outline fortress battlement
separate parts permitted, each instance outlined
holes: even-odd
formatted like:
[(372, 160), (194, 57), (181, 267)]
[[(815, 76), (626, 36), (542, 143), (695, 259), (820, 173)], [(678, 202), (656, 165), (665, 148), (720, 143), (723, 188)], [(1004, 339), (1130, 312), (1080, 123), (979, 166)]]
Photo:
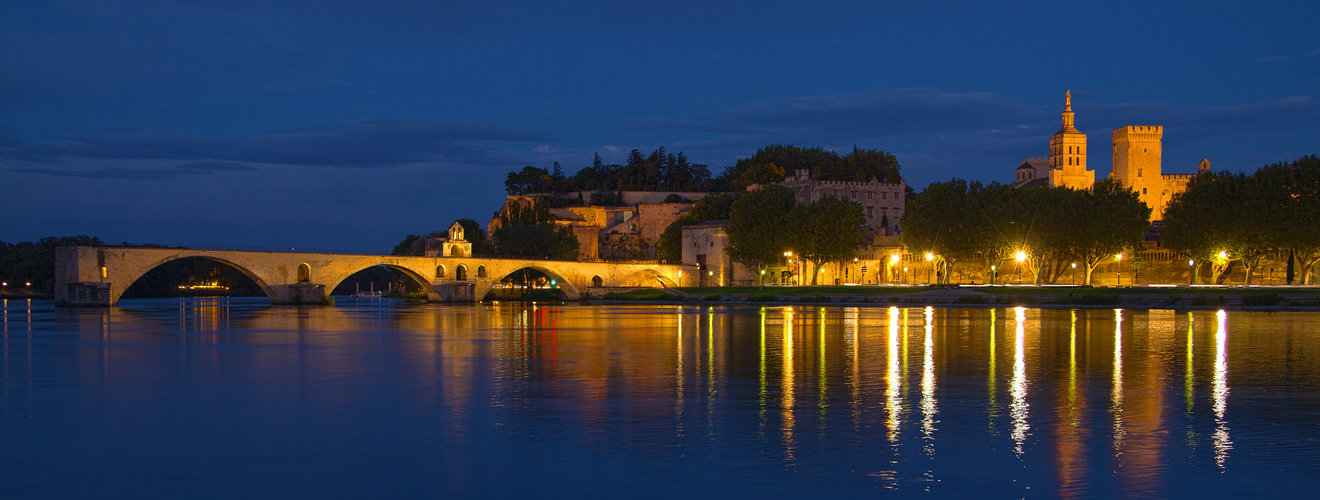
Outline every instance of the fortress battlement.
[(1113, 130), (1111, 135), (1114, 142), (1125, 140), (1129, 142), (1149, 142), (1161, 140), (1163, 132), (1163, 126), (1157, 125), (1130, 125), (1122, 127)]

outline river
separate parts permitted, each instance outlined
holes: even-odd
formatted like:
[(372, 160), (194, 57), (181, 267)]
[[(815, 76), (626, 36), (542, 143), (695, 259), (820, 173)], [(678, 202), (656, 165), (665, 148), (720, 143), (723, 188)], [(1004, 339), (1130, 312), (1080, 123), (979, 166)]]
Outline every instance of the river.
[(1320, 313), (779, 306), (753, 307), (480, 304), (450, 305), (341, 300), (336, 307), (272, 306), (264, 299), (128, 299), (109, 309), (55, 309), (49, 301), (4, 301), (0, 399), (0, 496), (7, 498), (134, 498), (627, 497), (650, 498), (737, 496), (841, 498), (866, 496), (991, 497), (1243, 497), (1308, 495), (1320, 486)]

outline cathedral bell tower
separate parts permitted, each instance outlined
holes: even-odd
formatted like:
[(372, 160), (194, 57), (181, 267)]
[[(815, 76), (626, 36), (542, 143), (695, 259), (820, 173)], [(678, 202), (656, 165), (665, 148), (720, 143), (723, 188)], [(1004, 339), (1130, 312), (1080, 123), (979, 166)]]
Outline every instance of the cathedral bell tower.
[(1049, 167), (1050, 165), (1049, 182), (1050, 187), (1066, 187), (1076, 189), (1090, 189), (1095, 181), (1094, 171), (1086, 169), (1087, 145), (1087, 137), (1074, 127), (1074, 115), (1071, 105), (1071, 95), (1069, 90), (1065, 95), (1065, 108), (1062, 114), (1062, 128), (1050, 137)]

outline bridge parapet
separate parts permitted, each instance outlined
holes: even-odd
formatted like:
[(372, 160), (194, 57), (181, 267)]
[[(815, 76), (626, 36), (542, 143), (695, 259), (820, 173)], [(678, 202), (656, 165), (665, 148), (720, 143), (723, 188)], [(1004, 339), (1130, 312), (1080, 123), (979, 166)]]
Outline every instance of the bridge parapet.
[(134, 282), (154, 268), (171, 261), (186, 258), (205, 258), (233, 267), (254, 281), (275, 304), (318, 302), (351, 275), (368, 268), (382, 265), (407, 275), (422, 287), (431, 302), (478, 301), (504, 278), (522, 269), (535, 269), (556, 279), (571, 301), (578, 299), (581, 291), (593, 286), (680, 286), (685, 278), (681, 266), (634, 262), (626, 263), (558, 261), (519, 259), (454, 257), (378, 256), (354, 254), (329, 254), (164, 248), (60, 247), (56, 253), (56, 301), (58, 305), (113, 305)]

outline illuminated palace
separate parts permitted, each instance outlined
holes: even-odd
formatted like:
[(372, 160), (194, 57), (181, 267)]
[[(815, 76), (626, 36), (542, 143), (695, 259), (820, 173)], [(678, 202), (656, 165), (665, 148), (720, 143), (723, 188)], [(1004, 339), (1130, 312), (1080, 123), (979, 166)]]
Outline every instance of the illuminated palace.
[[(1152, 209), (1151, 221), (1161, 220), (1165, 208), (1173, 195), (1184, 190), (1188, 182), (1195, 174), (1166, 174), (1162, 172), (1162, 141), (1163, 127), (1158, 125), (1130, 125), (1115, 129), (1111, 132), (1113, 161), (1113, 168), (1109, 176), (1138, 193), (1140, 200)], [(1095, 171), (1087, 169), (1087, 136), (1075, 128), (1070, 91), (1065, 93), (1065, 108), (1062, 114), (1062, 128), (1050, 137), (1049, 156), (1028, 157), (1016, 168), (1013, 187), (1043, 186), (1088, 189), (1095, 183)], [(1198, 167), (1198, 173), (1209, 172), (1210, 166), (1208, 159), (1202, 159)]]

